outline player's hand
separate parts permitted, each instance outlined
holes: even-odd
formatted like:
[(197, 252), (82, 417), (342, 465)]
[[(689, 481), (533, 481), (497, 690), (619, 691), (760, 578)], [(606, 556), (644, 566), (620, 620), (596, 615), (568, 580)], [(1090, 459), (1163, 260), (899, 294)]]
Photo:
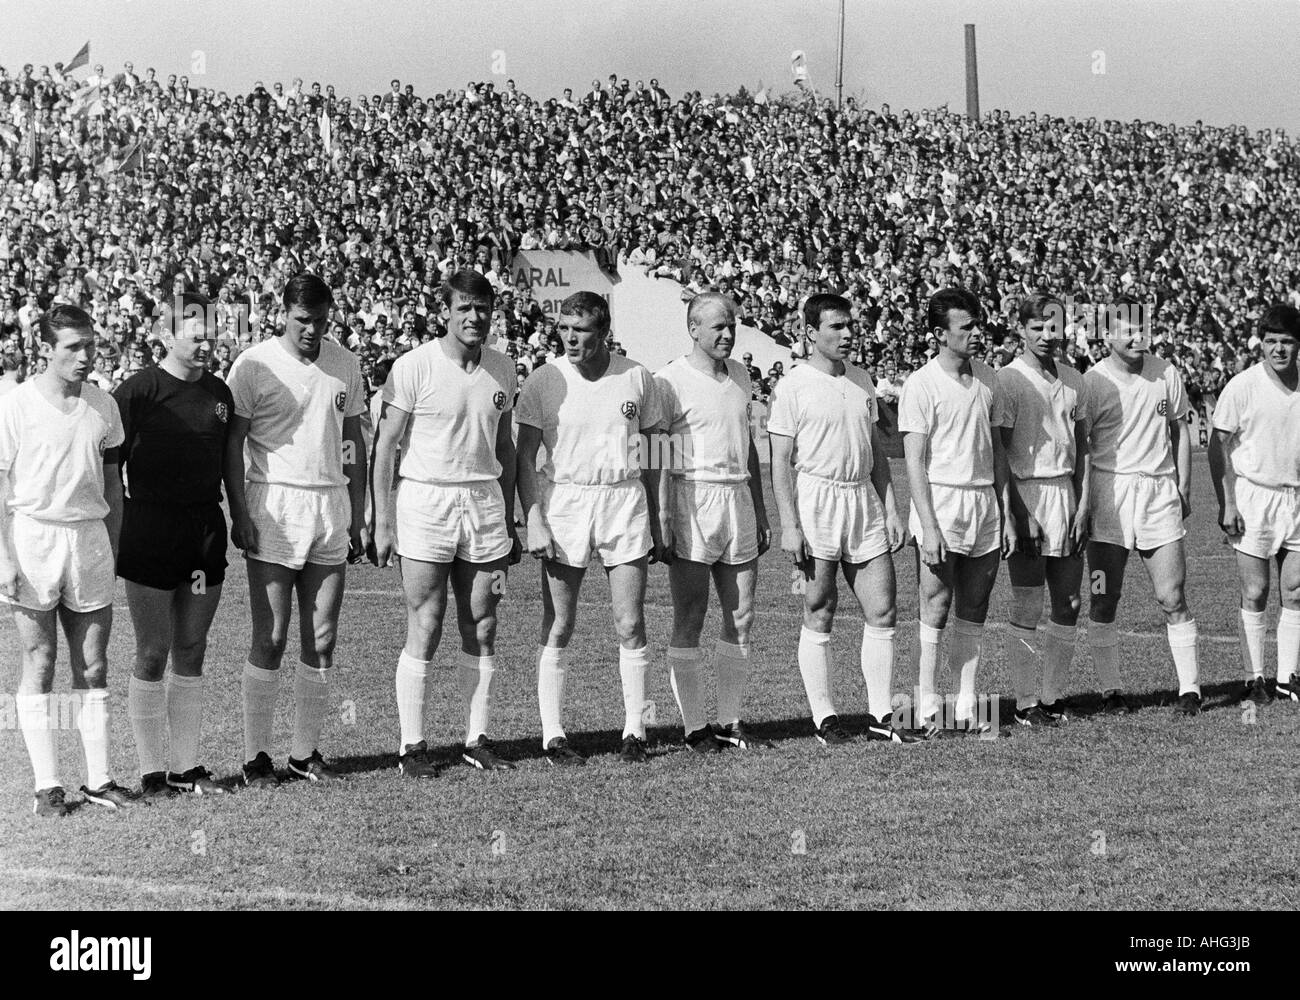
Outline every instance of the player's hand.
[(1192, 509), (1191, 505), (1190, 494), (1180, 491), (1180, 499), (1182, 511), (1182, 519), (1186, 520), (1191, 514)]
[(235, 547), (246, 555), (255, 555), (258, 551), (258, 532), (251, 519), (246, 516), (233, 518), (231, 533), (231, 540)]
[(650, 555), (650, 562), (658, 562), (666, 565), (672, 563), (675, 557), (675, 534), (669, 521), (665, 520), (660, 522), (657, 531), (652, 526), (652, 549)]
[(1235, 503), (1225, 503), (1221, 511), (1219, 519), (1219, 526), (1230, 539), (1237, 539), (1244, 535), (1245, 529), (1244, 521)]
[(1069, 538), (1072, 554), (1077, 557), (1081, 556), (1085, 550), (1090, 532), (1091, 513), (1089, 507), (1085, 504), (1080, 504), (1073, 519), (1069, 534)]
[(522, 560), (523, 546), (515, 526), (512, 523), (508, 528), (508, 533), (511, 543), (511, 547), (508, 559), (508, 565), (516, 565)]
[(554, 560), (557, 554), (553, 536), (543, 518), (538, 517), (533, 519), (527, 526), (527, 551), (536, 558), (546, 560)]
[(349, 532), (349, 548), (347, 558), (349, 564), (357, 564), (367, 559), (371, 544), (370, 533), (367, 526), (362, 524), (352, 526)]
[(387, 568), (393, 565), (395, 555), (395, 533), (390, 525), (377, 525), (373, 529), (369, 552), (370, 561), (378, 568)]
[(783, 528), (781, 547), (783, 552), (790, 556), (795, 566), (802, 570), (808, 578), (812, 577), (814, 566), (812, 556), (803, 533), (798, 526), (793, 525)]
[(20, 573), (17, 564), (7, 554), (0, 557), (0, 594), (12, 599), (17, 599)]
[(948, 554), (946, 543), (940, 529), (936, 526), (923, 529), (923, 537), (920, 543), (920, 557), (923, 564), (934, 567), (942, 566), (945, 562)]
[(1036, 558), (1041, 555), (1043, 532), (1040, 523), (1026, 510), (1022, 520), (1017, 521), (1014, 517), (1008, 518), (1008, 522), (1013, 532), (1011, 551), (1007, 552), (1006, 557), (1013, 552), (1019, 552), (1027, 556)]
[(757, 539), (758, 546), (757, 551), (760, 557), (770, 549), (772, 541), (772, 534), (769, 522), (767, 521), (766, 517), (760, 517), (756, 519)]
[(907, 534), (906, 527), (895, 509), (886, 509), (885, 516), (885, 527), (891, 553), (898, 552), (905, 544), (907, 540)]

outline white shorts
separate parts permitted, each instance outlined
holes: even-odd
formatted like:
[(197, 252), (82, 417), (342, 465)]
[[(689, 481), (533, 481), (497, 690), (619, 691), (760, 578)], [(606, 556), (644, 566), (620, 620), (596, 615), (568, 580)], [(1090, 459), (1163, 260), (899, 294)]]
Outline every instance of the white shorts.
[(653, 546), (644, 486), (639, 478), (609, 485), (548, 484), (543, 499), (543, 511), (555, 542), (558, 563), (574, 567), (586, 568), (593, 555), (598, 555), (606, 568), (636, 561), (647, 555)]
[[(979, 557), (1000, 548), (1001, 540), (1000, 510), (992, 486), (958, 487), (931, 483), (930, 489), (935, 515), (949, 552), (966, 557)], [(909, 530), (919, 546), (923, 540), (924, 534), (918, 511), (913, 502), (909, 518)]]
[(499, 481), (487, 480), (454, 484), (432, 484), (404, 479), (398, 484), (396, 504), (396, 546), (398, 555), (403, 558), (433, 563), (447, 563), (457, 559), (471, 563), (488, 563), (507, 557), (512, 545), (506, 524), (505, 507)]
[(1151, 550), (1181, 539), (1186, 533), (1182, 517), (1181, 501), (1175, 477), (1171, 475), (1120, 474), (1094, 469), (1091, 482), (1092, 520), (1090, 536), (1093, 541), (1117, 545), (1127, 549)]
[(1042, 556), (1060, 558), (1071, 554), (1069, 534), (1078, 507), (1071, 476), (1064, 475), (1052, 478), (1017, 480), (1017, 489), (1028, 510), (1040, 526), (1042, 531), (1041, 552)]
[(890, 551), (883, 507), (872, 483), (840, 482), (800, 472), (796, 481), (796, 501), (799, 520), (807, 545), (815, 558), (833, 561), (864, 563)]
[(679, 478), (674, 483), (674, 500), (672, 514), (675, 553), (678, 558), (711, 565), (719, 562), (730, 565), (743, 565), (758, 557), (757, 527), (751, 492), (748, 483), (717, 483), (689, 481)]
[(114, 598), (115, 568), (108, 531), (103, 520), (71, 522), (42, 521), (12, 513), (7, 523), (8, 541), (19, 571), (16, 596), (12, 599), (0, 594), (0, 601), (36, 611), (49, 611), (60, 604), (75, 612), (84, 613), (110, 606)]
[(1235, 496), (1238, 509), (1246, 530), (1234, 547), (1237, 551), (1266, 560), (1283, 550), (1300, 552), (1300, 489), (1284, 487), (1265, 487), (1238, 476), (1235, 485)]
[(251, 558), (297, 570), (309, 563), (331, 566), (345, 563), (348, 555), (351, 506), (346, 487), (301, 488), (277, 484), (249, 482), (246, 489), (249, 512), (258, 536), (258, 548)]

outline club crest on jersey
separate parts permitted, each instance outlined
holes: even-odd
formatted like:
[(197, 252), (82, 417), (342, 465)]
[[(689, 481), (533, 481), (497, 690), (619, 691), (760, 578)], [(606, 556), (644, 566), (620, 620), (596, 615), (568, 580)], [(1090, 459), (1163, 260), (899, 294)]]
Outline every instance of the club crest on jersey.
[(493, 403), (496, 409), (500, 411), (504, 409), (506, 398), (504, 391), (499, 390), (494, 393), (493, 399)]
[(228, 422), (229, 414), (227, 406), (224, 402), (217, 402), (215, 405), (215, 414), (219, 421), (223, 423), (223, 424)]
[(1168, 409), (1168, 405), (1167, 400), (1163, 399), (1157, 404), (1157, 411), (1160, 416), (1166, 416)]
[(625, 418), (630, 420), (635, 419), (638, 413), (638, 408), (635, 402), (630, 400), (623, 403), (621, 409), (621, 413)]
[(334, 400), (336, 408), (339, 412), (343, 412), (345, 410), (346, 396), (346, 392), (339, 392), (336, 396)]

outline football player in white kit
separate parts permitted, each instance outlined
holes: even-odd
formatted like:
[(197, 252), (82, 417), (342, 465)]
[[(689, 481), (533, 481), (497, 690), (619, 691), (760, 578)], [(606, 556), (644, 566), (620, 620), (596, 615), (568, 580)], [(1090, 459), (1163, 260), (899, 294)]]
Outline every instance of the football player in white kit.
[[(1027, 727), (1052, 727), (1064, 718), (1063, 689), (1074, 654), (1088, 516), (1087, 488), (1088, 458), (1083, 413), (1084, 377), (1061, 359), (1065, 310), (1059, 299), (1037, 292), (1020, 302), (1017, 321), (1026, 352), (995, 373), (1003, 401), (1001, 435), (1010, 467), (1010, 509), (1016, 525), (1017, 546), (1007, 560), (1012, 594), (1008, 659), (1016, 700), (1015, 721)], [(1051, 605), (1043, 652), (1041, 702), (1036, 658), (1037, 630), (1043, 607), (1045, 582)]]
[(890, 469), (875, 426), (880, 413), (874, 385), (868, 373), (847, 363), (851, 341), (851, 305), (839, 295), (820, 293), (809, 297), (802, 311), (811, 351), (807, 361), (793, 368), (774, 392), (768, 426), (772, 450), (773, 487), (782, 523), (781, 549), (791, 557), (804, 585), (804, 615), (797, 657), (819, 742), (828, 747), (848, 742), (853, 738), (839, 720), (832, 698), (831, 634), (838, 600), (837, 573), (841, 569), (866, 618), (859, 660), (868, 691), (868, 740), (916, 742), (893, 725), (891, 700), (896, 610), (893, 553), (905, 542), (905, 532), (895, 506)]
[(1233, 377), (1220, 395), (1213, 414), (1213, 432), (1209, 454), (1211, 472), (1220, 507), (1219, 524), (1235, 547), (1241, 584), (1240, 636), (1247, 679), (1244, 697), (1258, 704), (1268, 703), (1269, 695), (1264, 678), (1263, 648), (1271, 558), (1277, 560), (1281, 609), (1277, 627), (1276, 696), (1300, 702), (1300, 499), (1300, 375), (1296, 366), (1300, 347), (1300, 312), (1290, 305), (1275, 305), (1265, 311), (1258, 326), (1263, 360)]
[(1167, 619), (1167, 635), (1179, 682), (1176, 710), (1181, 715), (1197, 715), (1201, 701), (1196, 644), (1198, 629), (1185, 600), (1184, 520), (1190, 513), (1190, 437), (1185, 421), (1189, 406), (1181, 377), (1170, 363), (1150, 354), (1145, 307), (1130, 296), (1122, 296), (1105, 313), (1109, 355), (1085, 373), (1087, 421), (1092, 462), (1091, 485), (1091, 520), (1088, 560), (1091, 584), (1087, 641), (1103, 696), (1103, 712), (1123, 715), (1130, 709), (1122, 694), (1115, 618), (1130, 550), (1137, 549), (1149, 573), (1156, 599)]
[[(746, 748), (767, 743), (748, 734), (739, 715), (753, 656), (749, 639), (753, 622), (758, 557), (769, 548), (771, 538), (763, 498), (759, 462), (749, 423), (752, 388), (745, 366), (729, 359), (735, 340), (736, 312), (733, 301), (720, 293), (704, 292), (692, 299), (687, 309), (687, 327), (694, 344), (691, 353), (668, 364), (655, 375), (666, 438), (656, 434), (655, 456), (671, 448), (659, 476), (662, 561), (668, 563), (674, 614), (673, 634), (667, 653), (670, 679), (684, 722), (687, 746), (699, 752), (715, 752), (723, 746)], [(708, 726), (702, 691), (700, 639), (708, 606), (711, 577), (717, 592), (723, 620), (716, 645), (717, 707), (716, 727)]]
[[(503, 354), (486, 346), (495, 296), (492, 285), (478, 271), (464, 270), (451, 273), (441, 287), (448, 333), (397, 358), (386, 381), (374, 457), (374, 562), (384, 568), (398, 555), (407, 605), (407, 633), (395, 680), (401, 735), (399, 770), (403, 776), (421, 778), (436, 775), (423, 732), (428, 670), (441, 638), (449, 585), (455, 594), (461, 647), (457, 672), (466, 721), (462, 758), (482, 770), (511, 770), (515, 766), (500, 756), (487, 736), (496, 657), (496, 608), (503, 594), (508, 562), (520, 554), (513, 525), (515, 456), (510, 417), (516, 381), (514, 363)], [(394, 492), (393, 473), (398, 445), (401, 449), (400, 479)]]
[(93, 369), (95, 335), (91, 317), (77, 306), (56, 305), (40, 319), (40, 349), (48, 367), (0, 399), (0, 601), (11, 606), (21, 654), (21, 676), (16, 697), (17, 716), (33, 769), (35, 788), (34, 813), (47, 817), (64, 816), (71, 810), (59, 777), (56, 735), (61, 725), (53, 693), (59, 623), (68, 642), (73, 689), (72, 714), (81, 738), (87, 767), (86, 801), (116, 810), (148, 802), (111, 779), (109, 761), (108, 645), (123, 502), (118, 462), (124, 432), (117, 406), (107, 393), (85, 380)]
[[(629, 764), (646, 762), (644, 707), (649, 654), (645, 633), (644, 604), (648, 558), (661, 547), (657, 508), (657, 471), (652, 462), (641, 467), (642, 433), (660, 424), (660, 412), (652, 375), (644, 366), (609, 351), (609, 303), (594, 292), (576, 292), (561, 303), (559, 331), (566, 355), (533, 371), (524, 384), (517, 404), (519, 497), (526, 516), (528, 552), (543, 561), (543, 611), (538, 658), (538, 692), (547, 762), (563, 766), (584, 763), (582, 756), (569, 745), (562, 724), (564, 661), (574, 625), (582, 581), (593, 554), (600, 557), (609, 578), (625, 711), (621, 760)], [(544, 467), (537, 469), (538, 450), (545, 446)]]
[(279, 783), (270, 755), (274, 714), (294, 594), (298, 597), (301, 651), (294, 681), (295, 717), (288, 770), (291, 780), (323, 781), (339, 777), (319, 752), (347, 561), (363, 557), (367, 546), (365, 518), (366, 448), (360, 423), (367, 406), (358, 359), (324, 334), (334, 298), (327, 284), (313, 274), (292, 277), (284, 289), (285, 327), (281, 333), (240, 353), (228, 376), (235, 410), (227, 445), (226, 481), (232, 518), (231, 542), (246, 555), (251, 619), (250, 651), (243, 672), (245, 759), (242, 778), (248, 787), (272, 787)]
[[(993, 370), (972, 356), (981, 337), (979, 300), (962, 288), (944, 288), (928, 301), (926, 325), (941, 347), (938, 355), (907, 378), (900, 398), (899, 415), (912, 500), (910, 530), (917, 542), (917, 568), (920, 594), (918, 711), (924, 731), (932, 735), (989, 734), (990, 720), (977, 718), (976, 679), (988, 606), (1001, 555), (1009, 554), (1014, 545), (1014, 527), (1006, 522), (1006, 486), (1009, 476), (1001, 434), (993, 429), (1002, 425), (1002, 401)], [(960, 684), (953, 719), (939, 718), (941, 705), (935, 690), (939, 645), (950, 611), (956, 613), (948, 660), (959, 672)]]

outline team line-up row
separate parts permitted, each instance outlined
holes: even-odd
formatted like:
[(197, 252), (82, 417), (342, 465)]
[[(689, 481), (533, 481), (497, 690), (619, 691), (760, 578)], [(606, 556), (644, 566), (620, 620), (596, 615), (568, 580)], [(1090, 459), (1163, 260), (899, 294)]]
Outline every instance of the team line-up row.
[[(485, 770), (513, 768), (489, 738), (501, 575), (526, 552), (542, 561), (542, 615), (536, 661), (542, 752), (551, 765), (583, 765), (562, 726), (566, 663), (584, 575), (595, 557), (608, 573), (624, 706), (622, 761), (647, 761), (644, 709), (649, 658), (643, 607), (649, 561), (667, 563), (675, 617), (666, 659), (689, 750), (707, 754), (759, 745), (741, 720), (751, 661), (758, 558), (772, 543), (749, 416), (751, 389), (745, 367), (730, 359), (737, 323), (730, 299), (706, 292), (688, 303), (689, 352), (656, 373), (608, 349), (609, 307), (601, 296), (579, 291), (564, 301), (559, 327), (566, 355), (533, 371), (517, 395), (514, 364), (487, 346), (494, 293), (480, 273), (459, 271), (442, 286), (447, 335), (399, 357), (386, 380), (372, 441), (362, 430), (365, 388), (355, 356), (325, 336), (333, 293), (318, 277), (302, 273), (284, 287), (285, 330), (240, 355), (224, 384), (204, 369), (213, 338), (203, 297), (188, 292), (164, 314), (165, 358), (107, 395), (88, 383), (96, 335), (88, 314), (57, 305), (40, 322), (46, 371), (0, 397), (0, 598), (11, 606), (23, 653), (17, 713), (33, 768), (38, 815), (64, 815), (70, 807), (57, 768), (53, 693), (58, 621), (68, 641), (90, 802), (118, 809), (174, 794), (225, 791), (199, 761), (205, 647), (227, 568), (222, 486), (230, 509), (229, 540), (246, 555), (252, 635), (242, 678), (245, 786), (277, 785), (272, 727), (295, 593), (300, 636), (288, 778), (321, 782), (339, 777), (319, 750), (348, 561), (400, 566), (408, 626), (395, 674), (400, 774), (417, 780), (437, 775), (423, 730), (431, 669), (453, 596), (459, 644), (455, 670), (465, 717), (464, 761)], [(925, 323), (940, 352), (907, 380), (898, 406), (911, 502), (904, 522), (880, 442), (878, 401), (870, 375), (848, 363), (851, 303), (834, 294), (813, 294), (802, 307), (809, 357), (780, 382), (770, 410), (771, 476), (782, 537), (805, 599), (797, 657), (817, 739), (827, 747), (851, 740), (832, 699), (830, 642), (841, 572), (866, 617), (859, 654), (869, 702), (865, 738), (897, 744), (988, 731), (975, 691), (990, 594), (1002, 560), (1011, 576), (1009, 665), (1019, 726), (1054, 727), (1068, 717), (1063, 692), (1074, 651), (1085, 551), (1092, 576), (1087, 641), (1106, 712), (1126, 712), (1115, 619), (1129, 553), (1139, 551), (1166, 619), (1182, 715), (1200, 712), (1196, 624), (1185, 599), (1184, 522), (1191, 509), (1187, 399), (1177, 369), (1147, 352), (1146, 332), (1122, 298), (1106, 331), (1110, 355), (1083, 375), (1061, 361), (1060, 302), (1045, 293), (1026, 296), (1017, 314), (1026, 352), (996, 372), (972, 357), (981, 340), (979, 304), (967, 291), (949, 287), (930, 297)], [(1210, 458), (1221, 521), (1239, 556), (1246, 699), (1300, 698), (1300, 415), (1296, 404), (1300, 312), (1276, 305), (1261, 317), (1262, 360), (1229, 382), (1214, 412)], [(127, 705), (143, 780), (139, 794), (112, 780), (108, 757), (107, 647), (116, 574), (123, 578), (137, 643)], [(918, 700), (904, 719), (892, 711), (896, 589), (892, 554), (914, 538), (919, 582)], [(1265, 612), (1271, 559), (1279, 563), (1278, 677), (1271, 690), (1264, 677)], [(715, 650), (716, 706), (705, 705), (700, 646), (711, 591), (721, 608)], [(959, 681), (952, 713), (935, 688), (941, 639), (950, 623), (949, 664)], [(671, 455), (645, 465), (643, 448), (609, 445), (652, 433)]]

